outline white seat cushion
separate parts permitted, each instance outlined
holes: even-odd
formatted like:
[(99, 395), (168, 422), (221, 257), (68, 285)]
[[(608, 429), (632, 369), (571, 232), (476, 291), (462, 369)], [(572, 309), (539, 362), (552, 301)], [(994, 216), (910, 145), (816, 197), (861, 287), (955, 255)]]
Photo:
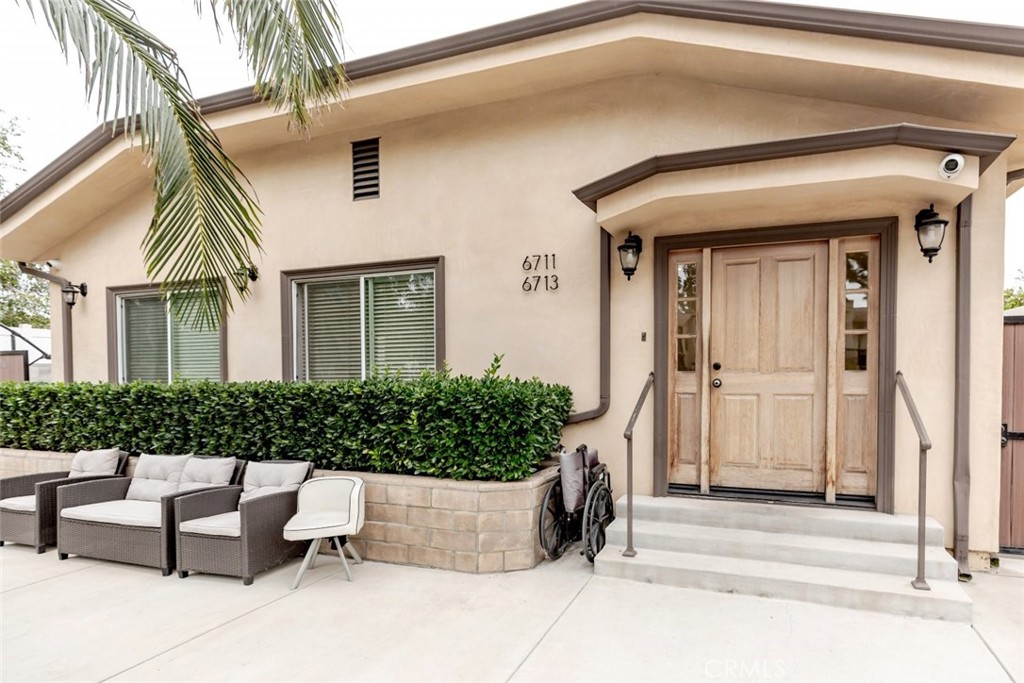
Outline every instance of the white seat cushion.
[(209, 458), (199, 457), (192, 457), (187, 461), (181, 474), (181, 478), (178, 490), (182, 492), (215, 486), (223, 486), (230, 483), (235, 467), (236, 457), (213, 457)]
[(141, 527), (152, 527), (159, 528), (161, 524), (161, 511), (159, 502), (133, 500), (116, 500), (61, 509), (61, 517), (67, 519)]
[(34, 493), (30, 495), (11, 497), (0, 500), (0, 508), (20, 512), (35, 512), (36, 508), (36, 497)]
[(186, 521), (179, 524), (179, 531), (185, 533), (213, 536), (240, 537), (240, 514), (238, 510), (230, 512)]
[(329, 511), (298, 513), (287, 522), (283, 530), (284, 538), (293, 541), (333, 537), (357, 533), (355, 525), (349, 523), (349, 515), (348, 510), (335, 510)]
[(116, 448), (87, 451), (81, 450), (76, 453), (71, 463), (69, 477), (73, 478), (97, 475), (112, 475), (116, 472), (120, 451)]
[(165, 495), (178, 492), (182, 473), (191, 455), (158, 455), (142, 454), (136, 466), (125, 499), (157, 502)]
[(240, 497), (240, 502), (256, 497), (282, 491), (296, 491), (305, 479), (309, 468), (308, 463), (291, 463), (251, 462), (246, 467), (243, 483), (243, 491)]

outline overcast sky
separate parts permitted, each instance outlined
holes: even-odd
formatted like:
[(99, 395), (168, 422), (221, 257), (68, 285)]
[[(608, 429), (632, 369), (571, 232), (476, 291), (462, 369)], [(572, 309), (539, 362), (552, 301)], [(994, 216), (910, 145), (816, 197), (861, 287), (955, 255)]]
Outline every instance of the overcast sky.
[[(86, 103), (77, 64), (67, 65), (44, 24), (34, 22), (24, 4), (0, 0), (0, 106), (5, 118), (16, 117), (23, 134), (16, 140), (24, 157), (21, 171), (6, 172), (11, 186), (18, 185), (55, 158), (99, 124), (95, 110)], [(562, 0), (516, 0), (510, 3), (487, 0), (417, 0), (377, 0), (350, 2), (337, 1), (344, 25), (347, 59), (358, 58), (572, 4)], [(176, 50), (197, 98), (244, 86), (252, 82), (229, 36), (219, 43), (211, 21), (196, 18), (193, 0), (128, 0), (143, 24)], [(1019, 0), (832, 0), (798, 1), (794, 4), (828, 6), (980, 22), (1024, 26), (1024, 3)], [(1024, 190), (1008, 201), (1006, 283), (1012, 283), (1016, 270), (1024, 268)]]

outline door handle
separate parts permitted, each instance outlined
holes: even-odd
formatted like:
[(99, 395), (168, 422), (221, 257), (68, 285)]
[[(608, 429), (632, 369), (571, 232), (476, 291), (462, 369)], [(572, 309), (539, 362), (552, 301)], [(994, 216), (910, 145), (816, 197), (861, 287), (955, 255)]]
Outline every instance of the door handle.
[(713, 387), (718, 388), (722, 386), (722, 380), (719, 378), (715, 378), (711, 383)]
[(717, 371), (721, 369), (721, 363), (716, 361), (712, 364), (712, 368)]

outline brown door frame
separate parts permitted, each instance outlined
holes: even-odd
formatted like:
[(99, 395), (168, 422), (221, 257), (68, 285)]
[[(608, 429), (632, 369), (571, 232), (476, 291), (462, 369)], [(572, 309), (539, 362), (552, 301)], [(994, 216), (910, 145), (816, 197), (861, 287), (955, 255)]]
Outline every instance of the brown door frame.
[(798, 241), (807, 241), (876, 234), (879, 238), (880, 293), (879, 306), (879, 372), (876, 509), (891, 514), (894, 510), (894, 410), (895, 396), (893, 383), (880, 380), (895, 376), (896, 337), (895, 333), (898, 217), (882, 217), (862, 220), (711, 232), (655, 237), (654, 242), (654, 367), (655, 371), (653, 459), (654, 465), (654, 496), (668, 495), (668, 427), (669, 380), (668, 345), (668, 264), (670, 251)]

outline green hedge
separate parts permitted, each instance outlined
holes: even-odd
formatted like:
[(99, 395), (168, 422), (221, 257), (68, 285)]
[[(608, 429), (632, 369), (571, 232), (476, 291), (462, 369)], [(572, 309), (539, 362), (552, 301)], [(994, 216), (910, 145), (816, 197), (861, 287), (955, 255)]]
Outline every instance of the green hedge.
[(482, 379), (431, 372), (412, 382), (382, 375), (363, 381), (304, 383), (257, 382), (241, 383), (181, 382), (169, 384), (135, 383), (120, 385), (85, 383), (59, 384), (0, 383), (0, 446), (62, 452), (116, 446), (134, 453), (194, 453), (262, 459), (298, 459), (312, 461), (322, 468), (425, 475), (456, 479), (513, 480), (524, 478), (554, 449), (572, 404), (568, 387), (497, 377), (497, 359)]

